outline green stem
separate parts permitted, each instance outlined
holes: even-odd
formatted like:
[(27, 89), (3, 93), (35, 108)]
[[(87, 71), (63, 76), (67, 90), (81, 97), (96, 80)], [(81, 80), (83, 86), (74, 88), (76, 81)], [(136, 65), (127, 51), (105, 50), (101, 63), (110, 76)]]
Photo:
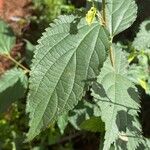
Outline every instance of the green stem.
[(24, 70), (26, 72), (24, 73), (29, 73), (30, 71), (30, 70), (17, 61), (9, 54), (7, 55), (6, 56), (6, 57), (16, 64), (18, 66)]
[(113, 67), (115, 67), (115, 59), (113, 51), (113, 45), (112, 47), (113, 43), (113, 36), (110, 40), (110, 47), (109, 51), (110, 59), (112, 66)]
[[(110, 60), (113, 68), (115, 66), (115, 62), (114, 58), (113, 49), (112, 44), (113, 46), (113, 36), (110, 41), (110, 49), (109, 50)], [(103, 24), (106, 28), (106, 0), (102, 0), (102, 16), (103, 20)]]
[(113, 51), (112, 42), (111, 44), (109, 53), (110, 55), (110, 60), (113, 68), (115, 64), (114, 65), (115, 61), (114, 63), (114, 56)]
[(102, 0), (102, 15), (104, 23), (104, 26), (106, 26), (106, 0)]

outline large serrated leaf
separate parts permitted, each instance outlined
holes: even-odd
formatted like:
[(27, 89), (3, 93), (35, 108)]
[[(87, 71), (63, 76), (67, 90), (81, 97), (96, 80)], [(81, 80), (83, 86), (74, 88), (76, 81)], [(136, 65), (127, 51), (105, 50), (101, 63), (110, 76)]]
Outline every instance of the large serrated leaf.
[(105, 123), (105, 128), (106, 130), (104, 146), (103, 150), (108, 150), (113, 143), (116, 142), (118, 147), (123, 149), (131, 146), (132, 144), (132, 149), (135, 149), (138, 145), (138, 140), (136, 140), (140, 135), (140, 126), (137, 120), (136, 119), (137, 113), (139, 110), (139, 101), (136, 89), (132, 83), (127, 79), (126, 74), (126, 64), (127, 64), (126, 60), (125, 55), (120, 48), (115, 47), (114, 51), (115, 53), (115, 63), (113, 68), (111, 64), (109, 57), (108, 59), (105, 63), (98, 78), (96, 83), (93, 86), (93, 95), (95, 100), (100, 107), (101, 109), (101, 115), (102, 119)]
[(137, 5), (135, 4), (135, 0), (106, 0), (106, 17), (107, 15), (106, 19), (106, 23), (108, 27), (110, 34), (112, 37), (116, 35), (129, 27), (135, 21), (137, 14)]
[(49, 124), (53, 122), (63, 113), (67, 112), (73, 108), (82, 97), (85, 84), (86, 80), (90, 78), (94, 78), (99, 72), (98, 68), (102, 65), (104, 61), (106, 56), (106, 52), (109, 46), (108, 34), (104, 28), (97, 22), (93, 23), (90, 27), (86, 24), (85, 20), (79, 17), (69, 16), (62, 16), (56, 20), (54, 24), (51, 24), (51, 28), (48, 28), (39, 41), (39, 45), (37, 46), (33, 62), (30, 81), (30, 88), (27, 105), (27, 110), (30, 114), (30, 129), (28, 135), (28, 140), (30, 140), (40, 133), (41, 129), (45, 129)]
[(11, 69), (13, 70), (10, 70), (6, 72), (1, 76), (0, 77), (0, 113), (4, 112), (8, 107), (11, 103), (18, 99), (23, 97), (25, 92), (25, 90), (27, 87), (27, 78), (25, 74), (24, 74), (22, 70), (15, 69)]
[(13, 32), (9, 26), (4, 22), (1, 20), (0, 21), (0, 52), (1, 56), (3, 54), (9, 54), (9, 53), (15, 44), (15, 41), (16, 39)]

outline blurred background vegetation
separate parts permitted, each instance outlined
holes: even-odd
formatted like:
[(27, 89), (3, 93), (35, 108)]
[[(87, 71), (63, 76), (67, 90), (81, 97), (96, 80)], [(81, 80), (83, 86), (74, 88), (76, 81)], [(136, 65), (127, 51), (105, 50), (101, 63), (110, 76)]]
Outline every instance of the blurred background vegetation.
[[(60, 120), (61, 128), (56, 124), (55, 126), (51, 126), (45, 131), (38, 136), (33, 142), (29, 143), (24, 143), (25, 135), (28, 130), (28, 120), (25, 114), (25, 110), (26, 98), (24, 97), (10, 106), (5, 113), (0, 113), (0, 150), (17, 150), (21, 149), (26, 150), (81, 150), (98, 150), (99, 144), (99, 138), (100, 134), (91, 132), (88, 131), (87, 127), (83, 127), (84, 130), (81, 131), (78, 127), (77, 123), (73, 120), (74, 118), (70, 118), (70, 124), (66, 125), (64, 120)], [(89, 3), (85, 0), (37, 0), (27, 1), (25, 5), (22, 7), (23, 13), (21, 9), (21, 4), (24, 0), (21, 1), (16, 4), (15, 2), (9, 0), (5, 2), (5, 7), (7, 6), (0, 14), (1, 19), (8, 23), (13, 30), (16, 37), (16, 46), (12, 51), (12, 55), (17, 59), (22, 60), (26, 65), (30, 66), (33, 53), (37, 41), (41, 36), (44, 31), (55, 18), (59, 15), (65, 14), (69, 14), (73, 12), (78, 8), (84, 8), (88, 7)], [(119, 35), (117, 37), (115, 40), (123, 49), (127, 51), (128, 59), (131, 65), (131, 68), (129, 68), (129, 77), (137, 86), (141, 94), (142, 109), (142, 113), (140, 115), (143, 128), (144, 135), (148, 137), (150, 136), (150, 95), (150, 47), (146, 47), (144, 46), (139, 49), (140, 45), (143, 45), (143, 43), (139, 43), (139, 37), (146, 36), (150, 39), (150, 10), (149, 12), (150, 0), (136, 0), (138, 5), (138, 17), (135, 23), (130, 28)], [(13, 66), (9, 61), (4, 58), (0, 56), (0, 74), (3, 74), (7, 70)], [(84, 110), (81, 104), (77, 107), (75, 118), (80, 117), (84, 116)], [(10, 14), (5, 14), (6, 10), (11, 10)], [(141, 29), (142, 31), (141, 35), (137, 35), (137, 33), (140, 34)], [(90, 102), (87, 106), (91, 108)], [(59, 130), (64, 127), (64, 130)], [(138, 42), (139, 46), (136, 46)], [(28, 58), (25, 61), (25, 57)], [(20, 11), (17, 13), (16, 10)], [(19, 16), (18, 14), (23, 14)], [(136, 35), (138, 37), (135, 39)]]

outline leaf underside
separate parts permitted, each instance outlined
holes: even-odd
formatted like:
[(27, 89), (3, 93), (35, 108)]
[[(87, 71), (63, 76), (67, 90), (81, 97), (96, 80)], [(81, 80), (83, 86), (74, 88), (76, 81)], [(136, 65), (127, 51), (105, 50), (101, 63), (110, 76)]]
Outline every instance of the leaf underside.
[(99, 72), (99, 68), (103, 63), (106, 57), (106, 52), (109, 46), (109, 41), (108, 34), (104, 28), (97, 22), (93, 23), (90, 27), (86, 24), (85, 20), (79, 17), (75, 17), (71, 15), (72, 16), (62, 16), (55, 20), (54, 24), (51, 24), (51, 27), (47, 29), (43, 36), (39, 41), (39, 45), (36, 47), (34, 59), (33, 61), (30, 82), (30, 89), (28, 97), (27, 106), (27, 110), (30, 114), (30, 129), (28, 135), (28, 140), (30, 140), (40, 133), (41, 130), (46, 128), (49, 124), (54, 122), (62, 114), (67, 112), (73, 108), (78, 102), (82, 98), (83, 94), (84, 87), (87, 79), (95, 78)]
[(97, 79), (97, 84), (96, 82), (93, 86), (93, 93), (94, 99), (97, 103), (101, 109), (101, 115), (102, 119), (105, 123), (105, 130), (106, 130), (103, 150), (106, 150), (110, 149), (111, 144), (116, 143), (117, 150), (118, 149), (126, 149), (130, 148), (132, 149), (136, 149), (140, 142), (141, 141), (137, 138), (141, 136), (141, 130), (140, 132), (141, 127), (136, 118), (137, 114), (139, 110), (139, 102), (138, 95), (134, 86), (127, 78), (126, 69), (126, 63), (127, 65), (126, 58), (123, 56), (125, 55), (119, 47), (118, 49), (115, 45), (114, 49), (115, 55), (115, 64), (113, 68), (109, 59), (105, 62), (100, 74)]

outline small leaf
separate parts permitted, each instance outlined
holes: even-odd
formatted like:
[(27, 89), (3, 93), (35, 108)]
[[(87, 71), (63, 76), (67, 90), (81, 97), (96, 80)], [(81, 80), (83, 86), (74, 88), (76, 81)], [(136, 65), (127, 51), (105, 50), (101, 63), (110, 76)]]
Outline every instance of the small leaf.
[(143, 51), (150, 50), (150, 26), (149, 28), (150, 24), (150, 20), (147, 20), (143, 22), (140, 26), (140, 30), (137, 34), (136, 38), (134, 39), (133, 46), (134, 47), (138, 50), (140, 51), (145, 50)]
[(58, 117), (58, 119), (57, 124), (60, 130), (61, 134), (64, 134), (64, 131), (68, 123), (68, 115), (66, 114), (61, 115), (63, 116)]
[(131, 25), (135, 20), (137, 16), (137, 5), (135, 4), (135, 0), (106, 0), (106, 23), (111, 36), (113, 37), (114, 36), (118, 34), (124, 30), (131, 26)]
[(85, 130), (93, 132), (104, 132), (105, 130), (105, 125), (101, 119), (100, 117), (91, 117), (90, 119), (86, 120), (85, 121), (81, 123), (80, 128), (83, 130)]
[(27, 78), (23, 72), (22, 70), (15, 69), (11, 69), (13, 70), (10, 70), (4, 73), (0, 78), (0, 113), (4, 112), (9, 107), (11, 103), (23, 97), (26, 89), (27, 87)]
[(9, 53), (15, 44), (15, 41), (16, 39), (13, 32), (9, 26), (4, 22), (1, 20), (0, 21), (0, 52), (1, 56), (3, 54), (9, 54)]

